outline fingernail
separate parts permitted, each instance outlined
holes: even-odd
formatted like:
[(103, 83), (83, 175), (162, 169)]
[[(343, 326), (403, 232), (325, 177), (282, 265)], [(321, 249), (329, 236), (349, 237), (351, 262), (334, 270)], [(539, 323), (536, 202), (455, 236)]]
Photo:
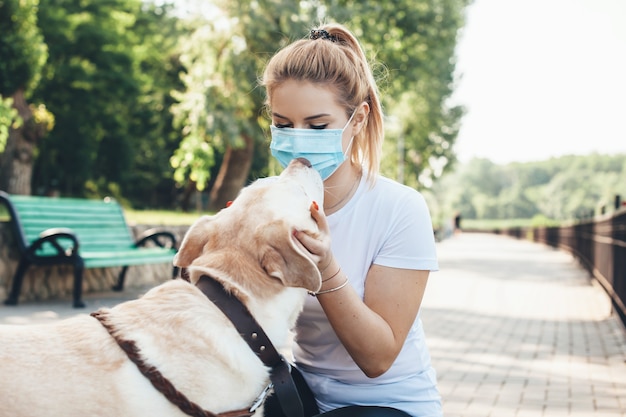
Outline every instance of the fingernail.
[(319, 209), (319, 207), (316, 201), (313, 201), (312, 203), (314, 208), (315, 208), (316, 211), (320, 210)]

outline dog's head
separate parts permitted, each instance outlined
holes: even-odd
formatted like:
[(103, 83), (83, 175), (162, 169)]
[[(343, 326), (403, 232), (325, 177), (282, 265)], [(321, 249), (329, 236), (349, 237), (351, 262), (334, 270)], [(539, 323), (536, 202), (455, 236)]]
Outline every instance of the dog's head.
[(317, 225), (311, 216), (310, 207), (314, 200), (321, 209), (323, 202), (323, 184), (319, 175), (306, 159), (299, 158), (292, 161), (278, 177), (258, 180), (243, 189), (231, 205), (212, 216), (203, 216), (190, 227), (174, 260), (174, 265), (187, 269), (191, 282), (195, 283), (202, 274), (208, 274), (224, 282), (233, 281), (259, 296), (275, 294), (282, 287), (301, 287), (315, 292), (321, 287), (321, 277), (316, 265), (295, 242), (293, 232), (298, 229), (314, 236), (319, 233)]

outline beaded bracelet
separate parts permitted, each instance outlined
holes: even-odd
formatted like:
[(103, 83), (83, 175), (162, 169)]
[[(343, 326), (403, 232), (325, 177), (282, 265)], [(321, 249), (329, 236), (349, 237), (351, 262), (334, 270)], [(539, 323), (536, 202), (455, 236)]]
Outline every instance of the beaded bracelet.
[(308, 291), (309, 295), (316, 297), (319, 295), (334, 292), (339, 290), (345, 287), (348, 283), (349, 281), (347, 277), (346, 280), (340, 285), (334, 288), (317, 292)]

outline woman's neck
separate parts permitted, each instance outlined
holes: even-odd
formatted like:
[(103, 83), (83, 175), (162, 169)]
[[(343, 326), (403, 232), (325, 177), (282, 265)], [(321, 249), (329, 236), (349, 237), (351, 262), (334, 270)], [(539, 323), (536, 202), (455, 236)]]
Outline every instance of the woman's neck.
[(328, 179), (324, 186), (325, 190), (324, 197), (324, 211), (327, 216), (339, 210), (347, 204), (357, 191), (362, 174), (361, 168), (348, 162), (339, 168), (332, 177)]

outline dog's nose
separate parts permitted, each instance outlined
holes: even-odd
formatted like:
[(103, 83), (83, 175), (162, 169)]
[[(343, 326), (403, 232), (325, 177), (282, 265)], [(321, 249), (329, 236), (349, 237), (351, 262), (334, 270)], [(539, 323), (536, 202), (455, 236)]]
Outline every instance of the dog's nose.
[(299, 157), (295, 159), (304, 165), (309, 168), (313, 167), (312, 166), (310, 162), (310, 161), (305, 158), (301, 157)]

